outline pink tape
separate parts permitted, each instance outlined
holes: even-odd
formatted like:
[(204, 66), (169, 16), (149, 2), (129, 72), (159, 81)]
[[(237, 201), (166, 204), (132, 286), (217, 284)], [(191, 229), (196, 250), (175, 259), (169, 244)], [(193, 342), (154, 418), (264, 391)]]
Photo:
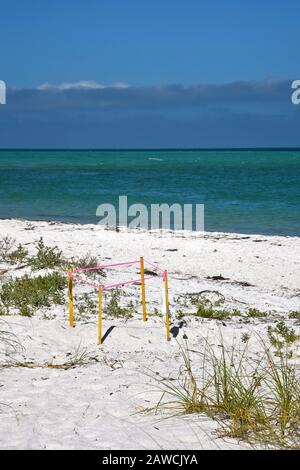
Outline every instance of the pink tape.
[[(129, 284), (141, 282), (141, 279), (139, 278), (134, 280), (122, 282), (110, 285), (103, 286), (103, 290), (107, 290), (120, 286), (128, 285)], [(148, 276), (144, 278), (145, 280), (148, 279), (153, 278), (152, 276)]]
[(127, 265), (131, 265), (136, 264), (141, 262), (139, 261), (133, 261), (131, 262), (123, 262), (114, 264), (106, 265), (102, 265), (93, 267), (83, 268), (73, 268), (74, 273), (75, 272), (84, 271), (90, 271), (100, 269), (104, 269), (111, 268), (119, 266)]
[(151, 266), (156, 269), (160, 270), (162, 272), (166, 271), (165, 270), (159, 266), (150, 262), (149, 261), (145, 259), (144, 261)]
[[(97, 289), (98, 290), (101, 286), (103, 289), (104, 290), (108, 290), (116, 287), (121, 286), (127, 285), (135, 283), (139, 283), (141, 282), (141, 278), (128, 281), (116, 283), (115, 284), (107, 285), (102, 286), (95, 283), (94, 282), (83, 279), (79, 276), (77, 275), (72, 276), (79, 282), (85, 284), (89, 285)], [(148, 276), (143, 279), (153, 279), (153, 277), (152, 276)]]
[(79, 276), (75, 274), (75, 276), (73, 273), (73, 276), (78, 282), (89, 285), (97, 289), (99, 289), (100, 286), (97, 284), (91, 281), (90, 281), (83, 279)]
[[(114, 284), (102, 286), (95, 283), (91, 281), (83, 279), (75, 272), (93, 271), (92, 270), (112, 268), (118, 266), (131, 265), (140, 263), (140, 260), (137, 261), (117, 263), (108, 265), (104, 265), (86, 268), (72, 268), (72, 277), (81, 283), (89, 285), (93, 287), (98, 290), (101, 286), (103, 290), (108, 290), (117, 287), (141, 282), (141, 278), (128, 281), (116, 283)], [(165, 282), (166, 276), (166, 271), (159, 266), (148, 261), (149, 260), (143, 260), (148, 264), (154, 268), (162, 272), (162, 277)], [(153, 279), (153, 276), (147, 276), (143, 279)]]

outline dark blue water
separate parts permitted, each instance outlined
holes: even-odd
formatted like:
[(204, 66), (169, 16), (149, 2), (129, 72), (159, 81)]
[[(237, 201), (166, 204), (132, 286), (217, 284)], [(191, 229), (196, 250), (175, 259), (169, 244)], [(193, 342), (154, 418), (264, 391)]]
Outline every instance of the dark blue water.
[(148, 206), (153, 203), (205, 203), (205, 230), (230, 232), (293, 235), (300, 236), (299, 210), (300, 206), (300, 151), (296, 150), (200, 151), (144, 151), (0, 151), (0, 218), (21, 218), (37, 220), (59, 220), (67, 222), (97, 223), (96, 208), (100, 203), (110, 203), (117, 204), (119, 195), (128, 195), (128, 203), (143, 203)]

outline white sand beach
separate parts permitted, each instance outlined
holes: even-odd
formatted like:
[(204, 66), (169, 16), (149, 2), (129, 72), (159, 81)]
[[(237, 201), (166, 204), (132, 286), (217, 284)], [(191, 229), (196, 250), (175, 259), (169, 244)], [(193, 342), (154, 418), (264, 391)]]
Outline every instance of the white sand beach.
[[(79, 294), (91, 292), (91, 298), (95, 300), (98, 295), (88, 286), (74, 285), (75, 329), (70, 329), (68, 321), (67, 288), (66, 304), (39, 309), (31, 318), (13, 314), (0, 316), (1, 328), (12, 329), (24, 348), (15, 354), (19, 361), (31, 362), (42, 367), (9, 367), (0, 369), (0, 448), (10, 449), (239, 449), (248, 446), (239, 441), (218, 436), (216, 423), (203, 415), (173, 416), (164, 410), (153, 410), (161, 394), (154, 379), (148, 376), (157, 373), (166, 377), (177, 377), (181, 362), (179, 346), (187, 341), (190, 350), (201, 350), (204, 338), (208, 338), (211, 344), (218, 349), (221, 334), (226, 344), (238, 341), (243, 333), (264, 335), (269, 324), (281, 318), (298, 330), (299, 326), (287, 317), (290, 311), (300, 311), (300, 238), (292, 237), (214, 233), (185, 233), (107, 230), (100, 226), (12, 220), (0, 220), (0, 237), (10, 236), (27, 248), (30, 254), (34, 253), (37, 240), (42, 237), (46, 245), (57, 245), (67, 259), (92, 254), (100, 264), (137, 260), (142, 256), (168, 270), (171, 325), (178, 336), (166, 342), (164, 317), (152, 314), (162, 310), (163, 282), (155, 275), (146, 285), (148, 321), (143, 323), (140, 301), (140, 285), (125, 286), (121, 302), (133, 302), (137, 311), (132, 319), (104, 318), (104, 332), (113, 327), (100, 348), (97, 344), (97, 319), (95, 315), (78, 315), (76, 300)], [(192, 307), (180, 303), (186, 294), (204, 293), (213, 302), (222, 302), (222, 308), (241, 310), (242, 316), (225, 320), (210, 320), (188, 315)], [(138, 277), (138, 266), (121, 266), (109, 272), (106, 283), (120, 282)], [(65, 361), (77, 351), (85, 351), (87, 359), (85, 364), (66, 370), (41, 366), (47, 363), (59, 364)], [(18, 269), (5, 263), (0, 264), (0, 283), (31, 271), (28, 266)], [(250, 307), (269, 312), (266, 318), (248, 318), (243, 315)], [(183, 325), (175, 316), (181, 309), (185, 312)], [(6, 360), (2, 352), (1, 363)]]

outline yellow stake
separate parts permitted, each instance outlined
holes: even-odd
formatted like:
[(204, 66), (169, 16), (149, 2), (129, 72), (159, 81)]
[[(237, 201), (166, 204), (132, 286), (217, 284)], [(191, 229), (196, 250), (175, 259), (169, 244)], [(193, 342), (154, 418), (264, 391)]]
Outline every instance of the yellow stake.
[(74, 322), (73, 303), (73, 285), (72, 268), (70, 268), (68, 272), (68, 289), (69, 307), (69, 322), (71, 327), (73, 328), (74, 326)]
[(170, 341), (170, 328), (169, 309), (168, 288), (168, 275), (166, 270), (164, 273), (164, 277), (165, 295), (166, 313), (166, 332), (167, 340)]
[(144, 266), (144, 259), (142, 256), (140, 259), (141, 283), (142, 301), (143, 319), (145, 321), (147, 321), (146, 302), (145, 285)]
[(102, 312), (103, 308), (102, 307), (103, 289), (102, 287), (99, 287), (98, 292), (98, 344), (101, 345), (102, 343)]

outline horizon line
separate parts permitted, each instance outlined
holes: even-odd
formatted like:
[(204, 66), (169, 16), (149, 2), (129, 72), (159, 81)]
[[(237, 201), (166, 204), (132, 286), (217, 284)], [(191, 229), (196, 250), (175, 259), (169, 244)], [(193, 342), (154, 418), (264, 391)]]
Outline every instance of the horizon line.
[(0, 152), (7, 151), (86, 151), (95, 152), (99, 151), (106, 152), (118, 152), (122, 151), (126, 152), (131, 151), (131, 152), (138, 151), (250, 151), (261, 151), (259, 150), (268, 151), (281, 151), (285, 150), (287, 151), (300, 150), (300, 147), (185, 147), (168, 147), (162, 148), (158, 147), (140, 148), (90, 148), (86, 147), (80, 148), (55, 148), (48, 147), (50, 148), (0, 148)]

